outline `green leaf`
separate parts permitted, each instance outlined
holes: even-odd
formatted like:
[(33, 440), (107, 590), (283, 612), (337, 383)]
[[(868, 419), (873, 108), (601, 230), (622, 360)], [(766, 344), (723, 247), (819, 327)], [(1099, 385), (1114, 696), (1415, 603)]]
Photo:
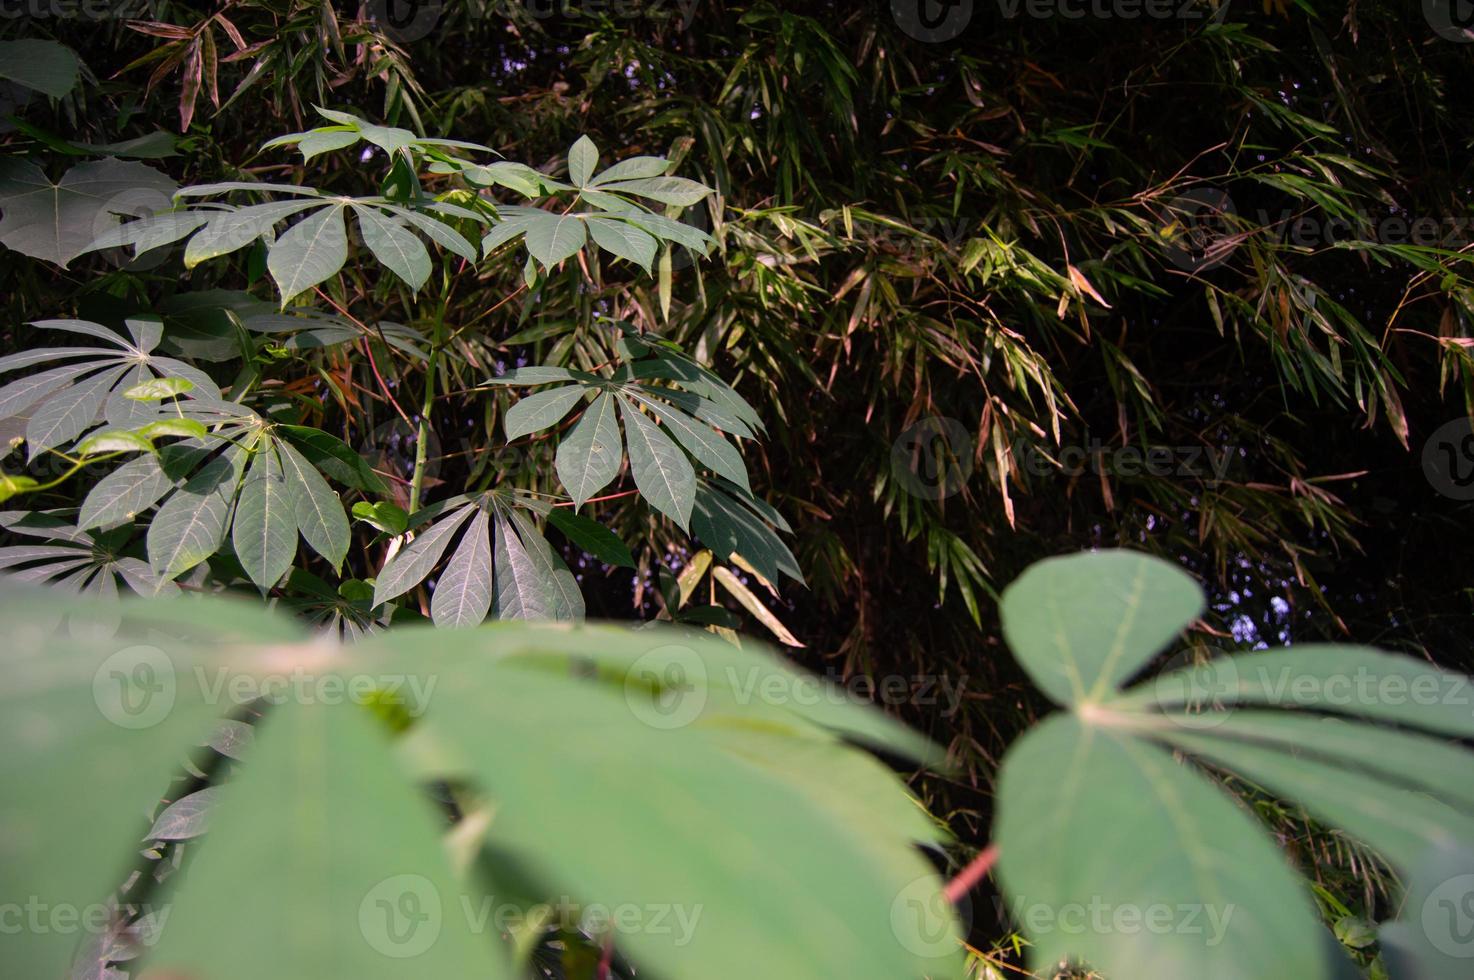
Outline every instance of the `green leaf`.
[(494, 554), (496, 596), (494, 614), (500, 620), (519, 619), (533, 620), (553, 618), (553, 601), (550, 592), (551, 584), (546, 581), (505, 517), (497, 515)]
[(297, 143), (297, 147), (303, 156), (304, 163), (318, 155), (351, 146), (359, 141), (360, 137), (356, 131), (348, 130), (335, 130), (331, 128), (324, 128), (306, 133)]
[(570, 182), (579, 187), (586, 186), (598, 162), (599, 152), (587, 135), (582, 135), (570, 148), (568, 160), (569, 176)]
[(358, 218), (365, 243), (376, 258), (417, 292), (425, 283), (431, 273), (431, 260), (422, 242), (401, 223), (388, 217), (372, 208), (355, 205), (353, 209)]
[(585, 603), (575, 578), (562, 559), (552, 548), (540, 532), (532, 518), (524, 512), (515, 510), (509, 514), (527, 554), (545, 584), (545, 591), (552, 603), (551, 617), (556, 620), (578, 622), (585, 618)]
[(198, 837), (205, 832), (208, 817), (221, 791), (215, 787), (210, 787), (176, 799), (155, 820), (152, 826), (144, 836), (144, 840), (182, 840)]
[(487, 616), (493, 597), (493, 567), (488, 514), (484, 508), (475, 507), (475, 515), (443, 572), (436, 583), (431, 603), (431, 616), (436, 626), (451, 628), (477, 627)]
[(583, 220), (575, 215), (564, 215), (539, 210), (527, 226), (525, 239), (529, 254), (549, 270), (578, 252), (586, 242), (586, 228)]
[(291, 227), (269, 249), (266, 267), (280, 290), (282, 309), (296, 295), (330, 278), (341, 268), (347, 258), (347, 239), (342, 204), (336, 204), (309, 215)]
[(0, 473), (0, 502), (6, 501), (17, 495), (25, 493), (35, 489), (40, 485), (38, 481), (30, 477)]
[(651, 505), (673, 519), (684, 530), (688, 528), (695, 497), (696, 483), (694, 470), (684, 452), (629, 400), (621, 398), (620, 407), (625, 426), (632, 471), (637, 486)]
[(92, 242), (118, 223), (117, 213), (140, 214), (156, 205), (165, 206), (176, 185), (168, 177), (141, 163), (108, 159), (80, 164), (70, 170), (55, 184), (41, 170), (25, 160), (8, 158), (0, 161), (0, 242), (12, 249), (66, 268), (70, 261), (89, 250)]
[(139, 401), (157, 401), (177, 396), (192, 391), (195, 386), (193, 382), (185, 378), (157, 378), (129, 387), (122, 392), (124, 398)]
[(311, 427), (281, 424), (276, 427), (276, 431), (291, 440), (309, 462), (326, 475), (342, 484), (364, 492), (382, 496), (389, 494), (389, 488), (364, 457), (346, 444), (330, 434)]
[[(265, 203), (224, 212), (210, 211), (208, 223), (188, 241), (184, 256), (185, 268), (192, 268), (206, 260), (231, 253), (264, 236), (269, 237), (274, 226), (292, 215), (311, 208), (321, 208), (327, 203), (316, 199), (305, 199)], [(168, 218), (178, 221), (183, 220), (184, 215), (161, 215), (157, 220), (161, 222)], [(127, 225), (122, 232), (127, 233), (134, 225)], [(144, 243), (140, 228), (139, 247)]]
[[(0, 745), (27, 748), (0, 753), (0, 780), (7, 789), (0, 810), (0, 895), (32, 897), (45, 908), (85, 910), (106, 901), (128, 874), (142, 834), (184, 752), (207, 739), (215, 717), (232, 705), (209, 702), (207, 685), (192, 682), (197, 666), (210, 677), (219, 666), (249, 667), (240, 643), (242, 626), (253, 642), (301, 642), (302, 631), (287, 619), (260, 608), (242, 609), (236, 602), (153, 602), (134, 607), (119, 628), (116, 603), (63, 598), (13, 585), (0, 594), (0, 665), (8, 682), (0, 693)], [(5, 973), (20, 977), (66, 977), (79, 930), (21, 929), (4, 936)], [(98, 623), (100, 609), (114, 620), (110, 630), (53, 631), (41, 624), (64, 609), (74, 623)], [(130, 616), (141, 607), (149, 611), (146, 621)]]
[(157, 456), (144, 455), (127, 462), (97, 482), (88, 493), (82, 504), (78, 517), (78, 528), (84, 530), (95, 527), (107, 528), (126, 521), (130, 521), (157, 502), (173, 485), (173, 481), (165, 472)]
[(76, 55), (70, 48), (52, 41), (29, 39), (0, 41), (0, 77), (54, 98), (62, 98), (76, 85), (79, 75), (80, 63)]
[(54, 395), (32, 413), (26, 425), (25, 436), (28, 448), (28, 460), (33, 460), (46, 449), (71, 440), (93, 425), (114, 383), (126, 373), (127, 368), (111, 368), (76, 383)]
[(296, 524), (308, 545), (337, 569), (341, 567), (351, 541), (351, 531), (341, 500), (312, 465), (286, 441), (277, 441), (275, 445), (278, 452)]
[(1104, 728), (1089, 727), (1072, 715), (1055, 715), (1017, 741), (1006, 755), (999, 777), (994, 835), (999, 851), (997, 873), (1013, 918), (1028, 936), (1030, 969), (1046, 973), (1063, 959), (1080, 960), (1109, 977), (1213, 977), (1217, 980), (1259, 980), (1268, 976), (1330, 977), (1330, 962), (1318, 937), (1321, 928), (1305, 889), (1257, 823), (1226, 794), (1158, 748)]
[(286, 574), (295, 557), (298, 531), (293, 502), (288, 492), (281, 463), (271, 442), (259, 442), (241, 487), (232, 532), (232, 541), (237, 558), (253, 582), (262, 590), (270, 589)]
[(1363, 647), (1307, 644), (1288, 648), (1209, 660), (1200, 666), (1174, 671), (1133, 688), (1113, 701), (1113, 707), (1167, 709), (1199, 703), (1205, 691), (1225, 709), (1241, 704), (1307, 708), (1341, 714), (1351, 714), (1465, 738), (1474, 738), (1474, 687), (1465, 675), (1449, 672), (1425, 663)]
[(1467, 980), (1474, 944), (1469, 924), (1474, 921), (1474, 848), (1450, 845), (1439, 848), (1424, 855), (1411, 876), (1402, 905), (1402, 918), (1381, 926), (1377, 937), (1390, 977), (1417, 980)]
[(106, 430), (92, 435), (81, 441), (72, 452), (82, 457), (107, 453), (122, 452), (141, 452), (152, 453), (154, 447), (148, 439), (134, 432), (115, 430)]
[(692, 180), (671, 176), (602, 182), (598, 186), (601, 191), (635, 195), (680, 207), (694, 205), (713, 193), (712, 189)]
[(635, 564), (628, 547), (610, 530), (596, 521), (563, 508), (553, 508), (548, 515), (548, 521), (565, 534), (571, 542), (605, 564), (614, 566), (634, 568)]
[(555, 466), (560, 480), (573, 497), (575, 507), (579, 507), (611, 482), (618, 473), (622, 458), (620, 433), (615, 417), (615, 399), (607, 392), (600, 395), (586, 410), (576, 425), (560, 443), (555, 456)]
[[(1314, 816), (1349, 830), (1405, 873), (1412, 873), (1428, 850), (1457, 843), (1474, 844), (1474, 818), (1422, 793), (1393, 785), (1391, 780), (1361, 773), (1357, 768), (1322, 763), (1309, 755), (1315, 743), (1306, 746), (1307, 754), (1296, 756), (1252, 743), (1201, 735), (1186, 726), (1161, 731), (1162, 740), (1248, 779), (1277, 794), (1300, 801)], [(1376, 729), (1367, 729), (1367, 740), (1376, 739)]]
[(619, 214), (619, 220), (623, 220), (659, 238), (688, 248), (705, 256), (716, 241), (709, 234), (691, 225), (659, 215), (636, 212)]
[(1175, 566), (1160, 559), (1127, 551), (1105, 551), (1046, 560), (1033, 565), (1004, 592), (999, 609), (1004, 635), (1015, 656), (1037, 686), (1058, 703), (1067, 705), (1103, 701), (1183, 630), (1203, 609), (1203, 597), (1194, 580)]
[(171, 579), (216, 553), (223, 539), (225, 527), (245, 465), (245, 449), (232, 445), (207, 463), (162, 505), (149, 524), (146, 541), (150, 565), (154, 573)]
[(202, 423), (193, 419), (181, 418), (168, 418), (148, 423), (137, 429), (139, 435), (148, 440), (170, 437), (203, 440), (208, 438), (209, 432)]
[(665, 158), (650, 156), (636, 156), (620, 161), (598, 175), (592, 182), (592, 186), (599, 186), (612, 181), (641, 179), (662, 176), (669, 166), (669, 161)]
[[(728, 752), (694, 729), (657, 729), (639, 720), (620, 691), (563, 682), (552, 672), (506, 668), (437, 693), (436, 709), (426, 717), (427, 731), (459, 747), (477, 780), (496, 787), (497, 804), (492, 846), (486, 852), (493, 868), (511, 864), (539, 881), (544, 894), (572, 894), (603, 905), (656, 903), (687, 923), (685, 929), (624, 928), (615, 937), (620, 949), (651, 975), (727, 980), (757, 977), (886, 977), (961, 976), (962, 965), (956, 925), (940, 894), (941, 882), (918, 853), (890, 847), (881, 859), (856, 830), (835, 822), (826, 806), (755, 767), (733, 763)], [(556, 766), (531, 756), (519, 740), (550, 702), (560, 705), (560, 723), (536, 741)], [(675, 633), (649, 636), (647, 650), (677, 642)], [(919, 948), (911, 942), (930, 928), (932, 944)], [(600, 806), (617, 792), (624, 806)], [(815, 943), (816, 935), (835, 937), (837, 942)]]
[(441, 822), (414, 785), (393, 763), (389, 743), (366, 709), (356, 704), (312, 704), (287, 703), (264, 718), (238, 778), (223, 789), (217, 814), (174, 904), (167, 931), (146, 961), (159, 974), (207, 975), (218, 980), (323, 977), (339, 973), (372, 980), (417, 976), (511, 978), (510, 968), (489, 937), (474, 937), (440, 841)]
[(476, 262), (479, 257), (476, 246), (448, 224), (406, 208), (395, 207), (387, 209), (412, 224), (435, 243), (472, 263)]
[(503, 374), (488, 379), (482, 384), (489, 385), (535, 385), (561, 381), (575, 381), (575, 375), (566, 368), (551, 366), (533, 366), (511, 369)]
[(660, 421), (697, 460), (721, 476), (725, 477), (749, 495), (752, 494), (744, 462), (738, 450), (714, 429), (691, 418), (671, 405), (637, 394), (638, 398), (658, 415)]
[(364, 521), (382, 532), (392, 535), (403, 534), (408, 525), (408, 516), (403, 509), (390, 502), (373, 503), (361, 500), (353, 505), (352, 511), (354, 519)]
[(376, 607), (408, 591), (428, 575), (440, 558), (454, 533), (478, 508), (473, 505), (462, 507), (448, 518), (423, 531), (387, 563), (376, 578), (373, 605)]
[(540, 431), (561, 421), (588, 390), (581, 386), (571, 385), (528, 395), (522, 398), (508, 410), (503, 421), (506, 438), (509, 442), (529, 433)]
[(658, 243), (654, 237), (642, 230), (627, 223), (613, 219), (594, 216), (585, 219), (590, 236), (604, 250), (634, 263), (649, 273), (658, 249)]
[(730, 560), (733, 554), (738, 554), (752, 565), (766, 579), (776, 582), (781, 572), (802, 583), (803, 579), (794, 556), (756, 508), (760, 502), (747, 498), (740, 501), (708, 483), (702, 483), (697, 490), (691, 525), (694, 534), (722, 558)]
[(718, 566), (713, 569), (713, 579), (720, 584), (772, 633), (782, 643), (791, 647), (800, 647), (804, 646), (770, 610), (728, 569), (722, 566)]

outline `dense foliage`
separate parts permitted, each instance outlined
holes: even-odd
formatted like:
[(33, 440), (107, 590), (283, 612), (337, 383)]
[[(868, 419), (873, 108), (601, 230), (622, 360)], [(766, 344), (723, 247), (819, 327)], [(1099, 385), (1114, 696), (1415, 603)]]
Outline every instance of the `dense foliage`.
[[(1209, 592), (1186, 637), (1193, 655), (1291, 644), (1364, 641), (1468, 671), (1470, 592), (1465, 580), (1474, 449), (1474, 276), (1469, 272), (1474, 111), (1463, 96), (1474, 40), (1458, 2), (1239, 0), (983, 3), (588, 2), (235, 0), (224, 4), (141, 0), (121, 7), (55, 4), (0, 23), (0, 274), (6, 305), (0, 399), (5, 505), (0, 564), (16, 577), (99, 597), (230, 591), (262, 596), (349, 640), (422, 618), (457, 627), (492, 618), (653, 618), (779, 640), (800, 663), (863, 688), (948, 748), (951, 770), (915, 778), (912, 789), (956, 832), (962, 860), (988, 843), (1003, 749), (1046, 709), (1036, 671), (1005, 654), (999, 593), (1039, 558), (1092, 547), (1129, 547), (1186, 566)], [(1414, 864), (1262, 773), (1232, 786), (1292, 847), (1328, 923), (1392, 919)], [(993, 969), (1020, 963), (1015, 925), (979, 906), (971, 938)], [(1337, 925), (1361, 962), (1383, 969), (1375, 945)]]

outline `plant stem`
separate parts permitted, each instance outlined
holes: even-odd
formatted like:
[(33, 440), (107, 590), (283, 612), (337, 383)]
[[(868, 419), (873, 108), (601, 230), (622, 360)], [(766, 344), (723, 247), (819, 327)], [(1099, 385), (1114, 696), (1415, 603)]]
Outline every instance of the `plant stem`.
[(441, 295), (442, 299), (436, 314), (431, 345), (426, 363), (426, 380), (423, 392), (415, 448), (415, 459), (407, 511), (412, 515), (419, 509), (424, 481), (433, 408), (437, 366), (440, 350), (444, 343), (444, 321), (450, 297), (451, 281), (448, 266), (442, 264), (443, 280)]

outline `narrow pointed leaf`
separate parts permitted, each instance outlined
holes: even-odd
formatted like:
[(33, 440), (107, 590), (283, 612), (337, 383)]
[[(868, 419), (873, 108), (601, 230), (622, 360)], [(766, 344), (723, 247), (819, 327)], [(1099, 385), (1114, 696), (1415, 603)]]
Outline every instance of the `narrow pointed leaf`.
[(506, 519), (499, 515), (496, 521), (495, 550), (495, 616), (502, 620), (519, 619), (534, 620), (553, 618), (553, 606), (550, 583), (545, 579)]
[(632, 471), (638, 488), (651, 505), (673, 519), (684, 530), (688, 528), (695, 497), (696, 482), (694, 470), (684, 452), (630, 401), (621, 399), (621, 414), (625, 423)]
[(575, 507), (579, 507), (611, 482), (618, 473), (622, 457), (619, 428), (615, 418), (615, 399), (607, 392), (600, 395), (585, 411), (579, 421), (559, 445), (555, 459), (558, 476), (573, 498)]
[(173, 578), (214, 554), (222, 543), (226, 524), (245, 465), (245, 450), (237, 446), (228, 446), (221, 454), (208, 462), (161, 506), (150, 522), (146, 540), (150, 564), (156, 574)]
[(548, 521), (565, 534), (571, 542), (597, 559), (609, 565), (635, 568), (634, 560), (627, 545), (605, 526), (592, 519), (563, 508), (553, 508), (548, 515)]
[(532, 518), (523, 511), (513, 510), (510, 515), (525, 550), (547, 585), (547, 590), (552, 602), (552, 618), (562, 621), (583, 621), (585, 614), (585, 604), (576, 580), (566, 564), (541, 534)]
[(431, 271), (430, 257), (423, 243), (402, 224), (369, 207), (353, 206), (364, 241), (376, 258), (416, 291), (424, 285)]
[(295, 556), (298, 532), (293, 503), (288, 492), (282, 467), (273, 444), (262, 442), (258, 447), (241, 485), (232, 532), (232, 541), (236, 555), (253, 582), (264, 591), (273, 586), (286, 574)]
[(487, 616), (493, 597), (493, 567), (488, 514), (484, 508), (476, 507), (474, 516), (445, 569), (436, 582), (431, 604), (431, 617), (436, 626), (452, 628), (477, 627)]
[(441, 557), (455, 531), (478, 509), (475, 505), (463, 507), (447, 518), (423, 531), (388, 562), (376, 579), (373, 602), (376, 607), (410, 590), (427, 576)]
[(536, 393), (523, 397), (507, 411), (504, 421), (506, 439), (510, 441), (533, 432), (539, 431), (560, 422), (586, 393), (588, 389), (574, 385)]
[(295, 521), (304, 539), (313, 550), (338, 568), (342, 564), (351, 541), (351, 531), (341, 500), (317, 471), (301, 454), (285, 441), (277, 441), (276, 446), (292, 504)]

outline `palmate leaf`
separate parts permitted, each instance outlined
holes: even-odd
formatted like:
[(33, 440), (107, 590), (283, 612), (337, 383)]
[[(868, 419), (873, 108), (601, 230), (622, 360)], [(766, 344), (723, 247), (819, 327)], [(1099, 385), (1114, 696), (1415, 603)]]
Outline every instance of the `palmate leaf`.
[(80, 61), (70, 48), (56, 42), (36, 39), (0, 41), (0, 78), (11, 81), (54, 98), (62, 98), (76, 85), (79, 75)]
[(439, 627), (463, 627), (479, 625), (488, 615), (498, 619), (537, 619), (582, 620), (584, 603), (570, 570), (542, 536), (532, 519), (518, 510), (529, 503), (504, 492), (493, 492), (471, 499), (455, 498), (427, 510), (439, 518), (387, 563), (376, 580), (373, 603), (376, 607), (405, 593), (430, 575), (463, 525), (467, 526), (442, 574), (435, 581), (431, 601), (431, 620)]
[[(212, 202), (189, 209), (154, 214), (88, 238), (83, 251), (130, 245), (137, 254), (187, 238), (184, 257), (186, 268), (236, 251), (259, 240), (266, 241), (267, 269), (278, 286), (283, 310), (290, 299), (336, 275), (349, 257), (345, 212), (352, 211), (370, 254), (415, 291), (424, 286), (432, 264), (420, 234), (469, 261), (478, 258), (475, 246), (436, 214), (484, 220), (484, 216), (437, 201), (416, 201), (410, 206), (379, 197), (329, 196), (311, 188), (292, 185), (233, 183), (187, 187), (176, 196), (188, 198), (245, 191), (289, 195), (295, 199), (240, 206)], [(307, 212), (278, 236), (277, 227)]]
[[(1474, 690), (1467, 679), (1411, 660), (1360, 648), (1315, 646), (1216, 658), (1122, 692), (1119, 688), (1198, 614), (1202, 600), (1192, 579), (1157, 559), (1128, 552), (1104, 552), (1041, 562), (1005, 591), (1002, 607), (1005, 638), (1036, 684), (1069, 709), (1020, 740), (1003, 762), (996, 829), (1001, 883), (1034, 945), (1036, 965), (1076, 957), (1108, 975), (1202, 975), (1249, 978), (1287, 970), (1310, 979), (1338, 976), (1345, 960), (1319, 926), (1309, 895), (1249, 816), (1199, 772), (1184, 768), (1166, 748), (1302, 803), (1314, 815), (1359, 837), (1405, 874), (1415, 874), (1431, 852), (1474, 846), (1468, 792), (1449, 785), (1458, 771), (1474, 772), (1474, 755), (1425, 733), (1474, 738)], [(1202, 929), (1164, 928), (1148, 940), (1119, 925), (1080, 930), (1066, 928), (1062, 910), (1103, 909), (1147, 922), (1150, 909), (1172, 927), (1192, 908)], [(1110, 847), (1087, 835), (1097, 826), (1113, 827)], [(1292, 713), (1304, 707), (1350, 717), (1346, 720)], [(1368, 721), (1399, 724), (1410, 730), (1391, 731)]]
[[(299, 532), (313, 550), (338, 567), (345, 556), (351, 535), (342, 501), (304, 454), (283, 439), (260, 417), (236, 404), (190, 399), (163, 410), (189, 416), (179, 420), (208, 425), (213, 429), (205, 438), (190, 438), (128, 461), (98, 482), (84, 499), (78, 519), (82, 529), (128, 526), (149, 507), (159, 506), (148, 525), (146, 542), (151, 574), (165, 580), (174, 579), (218, 552), (229, 536), (237, 558), (252, 581), (265, 590), (281, 579), (296, 556)], [(331, 438), (315, 430), (297, 427), (295, 434)], [(324, 456), (350, 473), (352, 469), (332, 456)]]
[[(132, 965), (142, 972), (306, 980), (345, 967), (366, 978), (402, 977), (407, 963), (434, 976), (512, 976), (496, 921), (478, 920), (476, 909), (522, 894), (686, 918), (689, 930), (616, 921), (610, 938), (643, 974), (705, 977), (820, 976), (833, 967), (859, 979), (956, 975), (961, 966), (956, 925), (940, 896), (941, 882), (910, 844), (936, 838), (896, 779), (842, 739), (859, 738), (907, 754), (927, 744), (879, 714), (845, 700), (731, 698), (730, 676), (803, 681), (771, 655), (672, 630), (514, 626), (473, 634), (394, 629), (344, 651), (263, 610), (212, 598), (124, 605), (121, 639), (148, 641), (119, 651), (118, 641), (56, 639), (34, 627), (51, 598), (13, 592), (0, 596), (1, 662), (14, 684), (0, 692), (0, 776), (13, 791), (0, 811), (0, 894), (34, 896), (51, 907), (99, 902), (117, 884), (179, 757), (271, 677), (306, 677), (306, 688), (286, 688), (249, 743), (235, 746), (240, 770), (211, 803), (187, 881), (162, 897), (172, 908), (159, 939)], [(446, 861), (440, 821), (424, 800), (420, 780), (470, 777), (488, 792), (496, 813), (476, 879), (457, 877)], [(641, 669), (675, 647), (688, 665), (704, 706), (686, 725), (653, 724), (655, 697)], [(412, 775), (355, 695), (364, 679), (401, 682), (418, 761)], [(19, 976), (60, 976), (77, 937), (54, 929), (0, 935), (0, 953)], [(547, 704), (567, 707), (559, 726), (546, 726)], [(945, 936), (936, 951), (917, 952), (918, 940)], [(835, 948), (811, 942), (819, 932), (844, 938)], [(84, 620), (92, 607), (74, 602), (65, 611)]]
[[(126, 392), (151, 379), (183, 379), (194, 393), (218, 400), (221, 392), (207, 374), (179, 360), (154, 353), (163, 335), (159, 318), (139, 316), (125, 321), (130, 336), (124, 337), (99, 324), (80, 320), (50, 320), (33, 322), (30, 326), (43, 330), (80, 334), (103, 341), (108, 347), (48, 347), (0, 358), (0, 375), (24, 369), (30, 372), (0, 388), (0, 418), (27, 414), (26, 435), (29, 459), (35, 458), (47, 449), (73, 440), (103, 421), (119, 428), (134, 428), (157, 413), (136, 399), (126, 398)], [(31, 372), (37, 365), (51, 361), (66, 362), (57, 367)]]
[(47, 540), (45, 544), (17, 544), (0, 547), (0, 575), (15, 581), (52, 585), (66, 592), (92, 595), (106, 599), (117, 598), (119, 579), (134, 593), (145, 597), (178, 595), (178, 586), (155, 575), (147, 563), (131, 552), (128, 534), (86, 533), (64, 522), (33, 519), (29, 527), (10, 523), (4, 526), (13, 534), (27, 534)]
[(92, 249), (91, 242), (118, 224), (118, 214), (139, 215), (167, 201), (177, 185), (165, 175), (143, 164), (109, 158), (73, 166), (57, 183), (50, 180), (41, 169), (23, 159), (8, 158), (0, 161), (0, 244), (65, 268), (74, 258)]

